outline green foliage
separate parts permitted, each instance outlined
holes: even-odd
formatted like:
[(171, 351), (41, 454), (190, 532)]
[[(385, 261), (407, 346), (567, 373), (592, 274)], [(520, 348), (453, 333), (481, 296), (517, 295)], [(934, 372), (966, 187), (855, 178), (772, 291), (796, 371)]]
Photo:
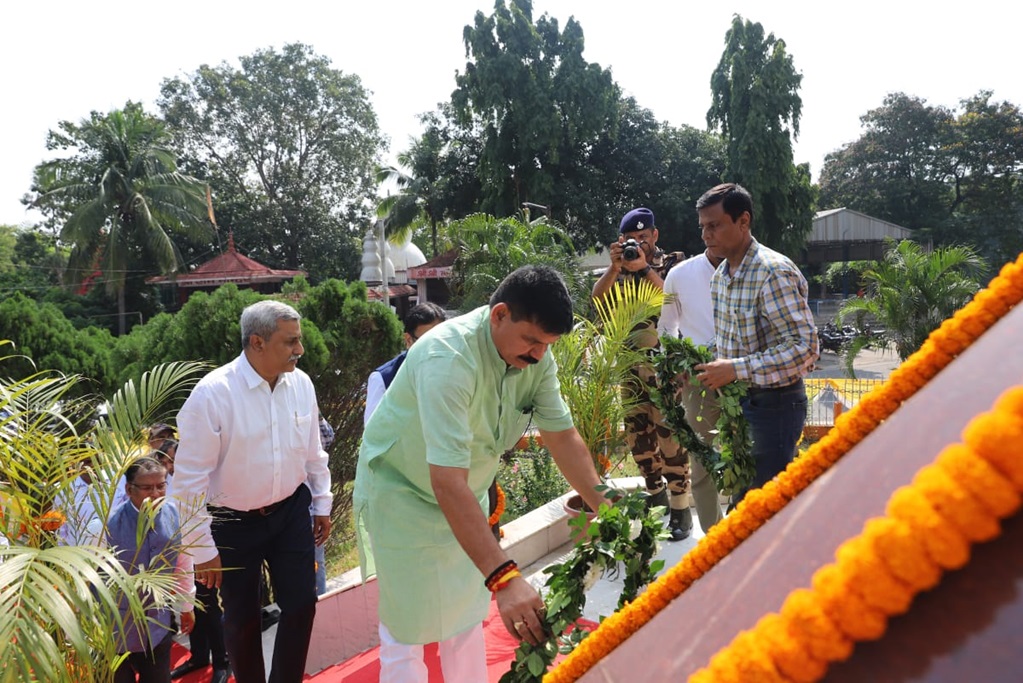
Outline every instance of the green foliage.
[(124, 108), (104, 115), (94, 112), (79, 124), (64, 121), (47, 137), (47, 150), (62, 152), (62, 157), (36, 166), (33, 188), (35, 207), (63, 222), (59, 240), (71, 246), (65, 278), (76, 285), (99, 278), (118, 297), (119, 333), (125, 333), (124, 288), (140, 289), (142, 281), (128, 277), (129, 272), (170, 274), (182, 264), (171, 235), (180, 234), (197, 239), (209, 234), (205, 185), (192, 177), (178, 172), (175, 155), (167, 146), (170, 138), (162, 122), (146, 114), (140, 105), (128, 102)]
[(579, 267), (572, 242), (561, 227), (543, 218), (528, 222), (512, 218), (498, 219), (488, 215), (477, 214), (450, 224), (447, 229), (449, 238), (458, 246), (459, 253), (454, 265), (454, 272), (451, 285), (455, 297), (454, 306), (462, 310), (470, 310), (487, 303), (500, 282), (509, 274), (523, 265), (547, 265), (556, 269), (564, 279), (578, 310), (588, 301), (588, 287)]
[(330, 451), (330, 465), (334, 495), (333, 519), (339, 520), (348, 516), (351, 500), (349, 483), (354, 480), (365, 407), (365, 381), (375, 368), (398, 353), (402, 347), (402, 326), (387, 306), (368, 301), (364, 282), (347, 283), (330, 279), (311, 289), (306, 296), (297, 302), (297, 308), (303, 316), (303, 332), (306, 322), (312, 323), (322, 336), (326, 356), (318, 363), (302, 364), (314, 382), (321, 412), (335, 430), (335, 439)]
[(788, 254), (799, 254), (812, 227), (815, 191), (810, 182), (809, 165), (793, 166), (792, 138), (798, 137), (801, 112), (801, 99), (798, 94), (802, 78), (795, 68), (784, 41), (764, 32), (763, 26), (735, 15), (725, 38), (726, 47), (711, 79), (712, 104), (707, 116), (708, 126), (719, 127), (727, 142), (727, 164), (726, 179), (741, 183), (753, 196), (755, 211), (753, 228), (762, 243)]
[(997, 268), (1023, 251), (1023, 232), (1019, 227), (1023, 219), (1023, 113), (1016, 104), (991, 101), (992, 92), (983, 91), (959, 102), (958, 110), (927, 104), (925, 100), (902, 93), (888, 94), (882, 105), (860, 117), (864, 130), (860, 138), (827, 156), (820, 178), (821, 205), (827, 208), (843, 206), (917, 230), (940, 246), (966, 244), (985, 257), (990, 267)]
[(624, 570), (623, 590), (619, 597), (617, 609), (634, 600), (641, 589), (653, 580), (664, 564), (663, 560), (652, 560), (658, 551), (659, 542), (668, 534), (661, 519), (662, 508), (646, 509), (646, 497), (641, 491), (621, 492), (603, 488), (607, 503), (602, 503), (594, 521), (590, 522), (584, 515), (579, 515), (568, 523), (575, 531), (575, 546), (571, 555), (563, 562), (553, 565), (544, 571), (550, 575), (546, 583), (544, 626), (549, 637), (536, 648), (523, 641), (517, 649), (511, 669), (500, 678), (501, 683), (538, 683), (559, 653), (567, 654), (586, 638), (588, 632), (575, 626), (582, 615), (586, 600), (585, 594), (604, 574), (614, 578)]
[[(756, 467), (752, 452), (752, 439), (748, 423), (743, 415), (740, 402), (747, 389), (744, 382), (732, 382), (717, 390), (714, 400), (720, 411), (715, 427), (715, 436), (712, 444), (704, 444), (686, 421), (685, 410), (678, 398), (677, 382), (686, 381), (699, 387), (695, 365), (713, 361), (714, 357), (706, 347), (695, 345), (690, 338), (680, 339), (667, 335), (661, 338), (662, 349), (656, 357), (658, 388), (651, 391), (651, 395), (680, 444), (697, 458), (714, 480), (719, 492), (728, 495), (748, 488), (755, 478)], [(706, 397), (707, 389), (702, 389), (702, 396)]]
[(594, 460), (594, 466), (599, 475), (605, 476), (612, 465), (610, 458), (624, 444), (623, 419), (636, 402), (629, 392), (623, 392), (621, 388), (633, 380), (632, 368), (648, 361), (636, 342), (637, 330), (660, 312), (664, 293), (645, 280), (639, 282), (631, 279), (611, 289), (605, 297), (595, 301), (596, 321), (578, 316), (574, 329), (560, 338), (550, 349), (558, 366), (558, 375), (563, 397), (570, 410), (576, 428)]
[[(888, 250), (883, 260), (863, 273), (867, 288), (865, 297), (848, 299), (838, 315), (839, 322), (850, 315), (863, 314), (872, 316), (886, 331), (886, 338), (892, 342), (902, 361), (919, 348), (933, 330), (971, 300), (980, 287), (980, 279), (986, 271), (985, 263), (971, 248), (963, 246), (943, 248), (928, 252), (914, 242), (903, 240)], [(863, 346), (858, 344), (847, 358), (847, 367), (851, 368), (855, 353)]]
[(34, 295), (60, 284), (60, 273), (62, 269), (62, 256), (55, 248), (52, 239), (37, 230), (24, 229), (8, 225), (0, 225), (0, 297), (14, 291), (28, 292)]
[(658, 245), (668, 251), (682, 250), (690, 254), (703, 251), (695, 206), (697, 199), (708, 188), (720, 183), (725, 169), (725, 145), (718, 135), (683, 125), (679, 127), (658, 123), (652, 112), (630, 97), (618, 100), (615, 113), (617, 124), (603, 132), (595, 144), (590, 158), (573, 181), (576, 191), (566, 206), (566, 226), (578, 247), (604, 246), (617, 239), (617, 218), (636, 206), (645, 206), (654, 210), (660, 234)]
[[(73, 397), (82, 392), (75, 387), (80, 378), (48, 372), (0, 380), (0, 408), (9, 414), (0, 425), (0, 531), (11, 545), (0, 547), (0, 680), (48, 683), (113, 682), (113, 673), (123, 656), (119, 655), (117, 629), (110, 627), (120, 621), (119, 606), (125, 606), (136, 623), (145, 625), (145, 609), (154, 605), (173, 605), (181, 596), (176, 593), (175, 578), (160, 568), (161, 562), (130, 575), (115, 557), (113, 548), (57, 545), (56, 529), (61, 518), (54, 509), (55, 501), (73, 498), (71, 486), (84, 466), (91, 468), (93, 482), (88, 494), (101, 519), (107, 520), (116, 490), (136, 449), (142, 428), (161, 415), (164, 401), (188, 390), (202, 371), (197, 365), (158, 368), (137, 387), (126, 387), (113, 398), (108, 419), (91, 428), (86, 420), (91, 403)], [(152, 522), (159, 505), (144, 505), (140, 512), (140, 533)], [(51, 526), (45, 522), (56, 517), (58, 524)]]
[(872, 261), (847, 261), (845, 262), (837, 262), (829, 264), (825, 271), (820, 277), (821, 281), (830, 289), (837, 290), (845, 290), (850, 288), (855, 291), (865, 285), (864, 272), (876, 264)]
[[(595, 191), (589, 176), (593, 145), (615, 122), (615, 104), (620, 95), (609, 70), (583, 60), (584, 38), (581, 26), (571, 17), (561, 30), (557, 20), (545, 14), (534, 22), (531, 0), (498, 0), (490, 16), (478, 11), (473, 22), (462, 31), (468, 61), (463, 72), (456, 75), (457, 88), (452, 94), (452, 106), (463, 129), (478, 131), (483, 144), (477, 173), (482, 185), (482, 210), (498, 216), (514, 215), (526, 201), (552, 207), (552, 215), (567, 225), (570, 221), (566, 210), (582, 208), (578, 194)], [(604, 216), (586, 215), (588, 221), (595, 222)]]
[(215, 66), (202, 65), (190, 77), (164, 80), (159, 105), (182, 148), (204, 171), (213, 188), (221, 228), (233, 230), (237, 242), (251, 258), (278, 267), (307, 270), (314, 283), (334, 276), (357, 277), (360, 231), (369, 221), (364, 204), (373, 200), (375, 161), (384, 146), (369, 98), (358, 77), (332, 68), (329, 59), (315, 54), (310, 46), (292, 43), (280, 50), (264, 49), (240, 58), (240, 69), (226, 63)]
[(501, 521), (512, 520), (540, 507), (568, 492), (569, 486), (546, 448), (538, 446), (531, 438), (527, 451), (517, 451), (508, 459), (502, 460), (497, 477), (506, 493), (506, 511)]
[(77, 381), (72, 388), (75, 392), (98, 391), (110, 391), (115, 385), (110, 349), (113, 345), (113, 339), (107, 331), (94, 328), (78, 331), (54, 305), (46, 303), (40, 304), (18, 292), (0, 302), (0, 338), (14, 342), (13, 354), (0, 367), (0, 374), (7, 376), (29, 376), (39, 370), (51, 370), (68, 375), (79, 375), (93, 379), (96, 385), (89, 386)]

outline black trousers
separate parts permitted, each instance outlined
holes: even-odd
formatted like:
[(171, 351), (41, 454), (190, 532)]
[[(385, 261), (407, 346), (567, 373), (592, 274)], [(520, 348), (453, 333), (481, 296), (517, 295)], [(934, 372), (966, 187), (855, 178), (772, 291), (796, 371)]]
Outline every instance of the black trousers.
[(196, 598), (201, 608), (197, 607), (195, 611), (195, 625), (189, 636), (191, 659), (197, 662), (212, 663), (214, 669), (226, 669), (229, 663), (225, 644), (223, 616), (218, 588), (209, 588), (197, 582), (196, 589)]
[(114, 683), (135, 683), (137, 678), (138, 683), (170, 683), (170, 656), (173, 638), (171, 633), (167, 632), (164, 638), (152, 651), (137, 653), (133, 652), (121, 663), (114, 675)]
[[(236, 683), (300, 683), (303, 677), (317, 600), (315, 587), (314, 544), (309, 506), (312, 498), (304, 483), (278, 508), (266, 516), (250, 513), (233, 513), (222, 508), (215, 510), (212, 531), (225, 570), (222, 577), (221, 594), (223, 605), (225, 642)], [(277, 630), (270, 676), (266, 678), (262, 650), (261, 611), (261, 579), (264, 560), (267, 565), (276, 600), (281, 612)]]

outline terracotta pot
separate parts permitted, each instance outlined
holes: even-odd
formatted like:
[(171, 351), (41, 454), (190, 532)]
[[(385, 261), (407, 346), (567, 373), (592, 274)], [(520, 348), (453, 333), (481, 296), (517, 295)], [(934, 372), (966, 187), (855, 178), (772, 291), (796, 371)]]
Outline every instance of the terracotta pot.
[[(574, 518), (579, 516), (585, 513), (586, 517), (592, 522), (598, 514), (594, 511), (590, 510), (578, 493), (574, 493), (564, 500), (563, 507), (569, 517)], [(572, 542), (577, 543), (581, 540), (585, 540), (585, 537), (573, 529)]]
[(568, 514), (575, 516), (585, 511), (590, 519), (596, 518), (596, 513), (589, 508), (578, 493), (573, 493), (563, 502), (563, 507)]

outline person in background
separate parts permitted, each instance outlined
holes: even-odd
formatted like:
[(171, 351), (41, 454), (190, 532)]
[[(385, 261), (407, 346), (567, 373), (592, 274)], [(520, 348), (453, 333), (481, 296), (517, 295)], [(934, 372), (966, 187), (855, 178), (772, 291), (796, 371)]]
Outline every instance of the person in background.
[(303, 678), (316, 606), (315, 545), (324, 543), (330, 534), (331, 487), (327, 456), (320, 444), (316, 395), (311, 379), (296, 366), (304, 351), (299, 312), (281, 301), (262, 300), (245, 308), (240, 317), (242, 352), (236, 359), (204, 376), (192, 391), (176, 418), (182, 437), (177, 451), (174, 495), (197, 520), (185, 541), (195, 561), (196, 580), (210, 588), (220, 588), (224, 612), (226, 646), (237, 683), (267, 683), (261, 631), (262, 569), (265, 561), (280, 614), (269, 677), (270, 683), (299, 683)]
[(370, 418), (406, 358), (408, 351), (417, 340), (434, 327), (447, 319), (445, 311), (434, 303), (426, 302), (412, 307), (404, 319), (404, 340), (406, 349), (391, 360), (377, 368), (370, 374), (367, 384), (367, 395), (364, 416), (364, 424), (368, 424)]
[(167, 478), (168, 490), (172, 485), (175, 468), (175, 461), (178, 442), (176, 438), (168, 437), (161, 441), (157, 442), (153, 449), (148, 455), (158, 460), (167, 469)]
[[(649, 507), (663, 506), (669, 508), (669, 541), (679, 541), (689, 537), (692, 527), (690, 504), (690, 467), (688, 454), (678, 443), (650, 395), (650, 389), (656, 387), (656, 374), (651, 362), (644, 362), (632, 368), (632, 381), (622, 388), (623, 396), (634, 402), (625, 419), (625, 435), (634, 460), (644, 477)], [(659, 235), (653, 212), (649, 208), (639, 207), (627, 212), (620, 221), (618, 242), (609, 245), (610, 266), (594, 285), (591, 296), (595, 299), (602, 299), (618, 284), (627, 280), (644, 281), (663, 291), (664, 279), (675, 265), (685, 257), (681, 252), (666, 253), (656, 246)], [(636, 349), (654, 351), (659, 345), (656, 316), (637, 329), (634, 336)], [(638, 248), (626, 250), (628, 239), (638, 243)]]
[[(658, 333), (679, 338), (688, 338), (698, 345), (708, 346), (713, 344), (715, 336), (712, 301), (710, 295), (710, 281), (721, 260), (708, 251), (681, 262), (669, 272), (664, 282), (665, 299), (658, 324)], [(687, 378), (677, 386), (688, 425), (705, 444), (712, 445), (718, 415), (716, 403), (701, 396), (703, 392), (699, 386), (694, 386)], [(690, 454), (691, 490), (701, 527), (705, 533), (723, 517), (715, 482), (697, 458)]]
[[(195, 623), (191, 601), (194, 591), (191, 556), (181, 550), (181, 523), (178, 511), (172, 500), (163, 500), (166, 490), (166, 469), (154, 458), (142, 457), (129, 464), (125, 474), (127, 500), (112, 512), (107, 528), (106, 541), (116, 554), (123, 567), (132, 574), (138, 573), (140, 567), (165, 570), (177, 576), (177, 591), (182, 597), (180, 620), (182, 633), (189, 633)], [(146, 628), (133, 622), (126, 605), (121, 605), (121, 651), (129, 654), (115, 672), (114, 683), (164, 683), (170, 681), (170, 653), (174, 635), (172, 609), (151, 607), (146, 610)], [(142, 508), (151, 504), (156, 511), (152, 518), (140, 520)]]
[[(316, 573), (316, 591), (318, 596), (323, 595), (327, 589), (326, 566), (325, 552), (326, 542), (316, 546), (315, 551)], [(333, 428), (321, 414), (319, 417), (319, 432), (321, 448), (324, 452), (328, 451), (333, 442), (335, 437), (335, 433)], [(310, 509), (310, 514), (314, 515), (314, 510)]]
[(600, 483), (591, 456), (575, 428), (560, 391), (555, 364), (547, 349), (573, 326), (572, 300), (561, 277), (549, 267), (525, 266), (508, 275), (493, 294), (490, 304), (440, 325), (415, 344), (366, 427), (359, 456), (353, 500), (363, 577), (377, 574), (379, 590), (381, 683), (426, 683), (423, 644), (436, 642), (446, 683), (477, 683), (488, 679), (482, 624), (493, 594), (507, 632), (534, 645), (544, 637), (542, 617), (543, 600), (517, 569), (490, 531), (485, 510), (487, 490), (497, 471), (500, 455), (516, 442), (532, 415), (557, 466), (593, 510), (604, 500), (596, 488)]
[[(696, 367), (698, 381), (711, 391), (737, 380), (749, 383), (749, 391), (740, 404), (751, 429), (756, 472), (751, 488), (759, 488), (783, 470), (794, 457), (808, 411), (803, 377), (811, 370), (819, 355), (818, 336), (807, 298), (809, 289), (801, 272), (789, 258), (760, 244), (750, 233), (755, 211), (748, 190), (733, 182), (713, 187), (701, 196), (696, 205), (703, 240), (711, 254), (724, 260), (715, 271), (710, 284), (714, 314), (716, 359)], [(739, 491), (732, 499), (733, 506), (741, 501), (747, 491)]]

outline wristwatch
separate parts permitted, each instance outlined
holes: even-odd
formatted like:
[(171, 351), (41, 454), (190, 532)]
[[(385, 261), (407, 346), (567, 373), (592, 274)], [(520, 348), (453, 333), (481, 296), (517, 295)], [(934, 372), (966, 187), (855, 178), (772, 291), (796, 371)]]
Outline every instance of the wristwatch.
[(638, 271), (634, 271), (634, 275), (638, 278), (642, 278), (646, 276), (652, 269), (650, 265), (648, 265)]

